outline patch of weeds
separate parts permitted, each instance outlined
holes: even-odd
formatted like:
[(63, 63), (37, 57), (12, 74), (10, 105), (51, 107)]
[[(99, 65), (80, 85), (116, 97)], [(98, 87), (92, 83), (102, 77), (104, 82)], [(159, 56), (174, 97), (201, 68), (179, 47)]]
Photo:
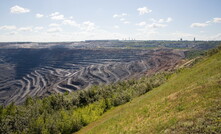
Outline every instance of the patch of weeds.
[(183, 105), (182, 104), (178, 104), (178, 106), (176, 108), (177, 111), (180, 112), (184, 110), (185, 109)]
[(165, 123), (161, 123), (161, 122), (157, 125), (156, 129), (157, 133), (161, 133), (167, 131), (167, 128), (169, 128), (177, 123), (177, 119), (175, 117), (171, 119)]
[(206, 113), (202, 115), (197, 115), (199, 116), (191, 119), (187, 119), (184, 121), (180, 122), (174, 126), (171, 127), (166, 130), (166, 133), (188, 133), (186, 134), (194, 133), (211, 134), (220, 134), (221, 132), (221, 108), (215, 107), (217, 108), (210, 109), (209, 112)]

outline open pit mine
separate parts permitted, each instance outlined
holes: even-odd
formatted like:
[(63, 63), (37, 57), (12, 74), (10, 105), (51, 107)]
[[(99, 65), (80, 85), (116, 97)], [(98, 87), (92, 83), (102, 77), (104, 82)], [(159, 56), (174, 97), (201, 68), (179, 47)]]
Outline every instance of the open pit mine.
[(131, 78), (137, 78), (150, 72), (154, 73), (162, 70), (170, 69), (176, 66), (180, 60), (184, 59), (184, 52), (171, 49), (123, 49), (115, 49), (105, 48), (98, 49), (66, 48), (58, 48), (16, 48), (0, 49), (0, 104), (5, 105), (14, 102), (17, 104), (21, 104), (28, 97), (43, 97), (55, 93), (62, 93), (85, 89), (93, 85), (108, 84)]

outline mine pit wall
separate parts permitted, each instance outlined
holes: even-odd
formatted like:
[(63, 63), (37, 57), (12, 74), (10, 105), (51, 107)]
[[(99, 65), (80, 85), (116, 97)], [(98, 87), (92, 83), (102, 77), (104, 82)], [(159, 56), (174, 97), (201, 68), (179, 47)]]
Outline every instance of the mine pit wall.
[[(50, 94), (57, 93), (71, 92), (87, 88), (92, 85), (107, 84), (113, 83), (118, 81), (128, 79), (132, 77), (139, 77), (142, 75), (147, 75), (155, 73), (159, 71), (165, 70), (169, 70), (175, 67), (180, 60), (184, 58), (184, 53), (181, 51), (177, 51), (169, 49), (158, 49), (154, 50), (142, 51), (138, 53), (133, 54), (137, 56), (130, 55), (130, 59), (117, 60), (117, 58), (112, 60), (110, 59), (105, 60), (103, 59), (94, 59), (98, 61), (104, 61), (102, 62), (98, 62), (85, 59), (85, 65), (80, 66), (76, 68), (56, 68), (47, 64), (47, 66), (40, 67), (32, 71), (19, 79), (9, 79), (7, 81), (1, 80), (0, 83), (0, 104), (6, 105), (14, 101), (16, 104), (20, 104), (25, 101), (26, 97), (29, 96), (33, 97), (38, 96), (46, 96)], [(122, 52), (122, 55), (120, 55), (120, 58), (124, 57), (128, 58), (127, 54)], [(12, 78), (13, 73), (7, 76), (10, 78)], [(72, 63), (68, 61), (68, 65)], [(59, 63), (59, 60), (54, 60)], [(89, 65), (88, 62), (92, 62)]]

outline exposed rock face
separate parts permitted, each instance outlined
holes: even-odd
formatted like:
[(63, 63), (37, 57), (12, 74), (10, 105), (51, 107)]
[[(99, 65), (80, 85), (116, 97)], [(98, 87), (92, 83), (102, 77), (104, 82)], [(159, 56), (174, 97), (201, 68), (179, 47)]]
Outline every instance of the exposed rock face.
[(133, 76), (138, 76), (144, 74), (151, 74), (161, 70), (167, 70), (173, 68), (184, 56), (183, 52), (169, 49), (145, 50), (119, 49), (62, 49), (10, 49), (0, 50), (0, 104), (7, 104), (14, 101), (18, 104), (23, 102), (27, 96), (43, 96), (57, 92), (71, 92), (76, 90), (83, 89), (95, 84), (108, 84), (129, 78)]

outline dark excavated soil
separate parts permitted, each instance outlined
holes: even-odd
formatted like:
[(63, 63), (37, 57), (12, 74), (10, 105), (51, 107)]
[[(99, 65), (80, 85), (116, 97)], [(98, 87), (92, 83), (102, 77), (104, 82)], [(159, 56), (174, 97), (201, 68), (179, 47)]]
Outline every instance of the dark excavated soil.
[(70, 49), (61, 48), (57, 49), (0, 49), (0, 104), (7, 104), (11, 102), (15, 102), (18, 104), (23, 102), (27, 96), (45, 96), (45, 95), (57, 92), (71, 92), (76, 90), (83, 89), (95, 84), (107, 84), (130, 78), (130, 77), (145, 74), (152, 74), (161, 70), (167, 70), (175, 66), (184, 56), (183, 52), (169, 49), (145, 50), (121, 49)]

